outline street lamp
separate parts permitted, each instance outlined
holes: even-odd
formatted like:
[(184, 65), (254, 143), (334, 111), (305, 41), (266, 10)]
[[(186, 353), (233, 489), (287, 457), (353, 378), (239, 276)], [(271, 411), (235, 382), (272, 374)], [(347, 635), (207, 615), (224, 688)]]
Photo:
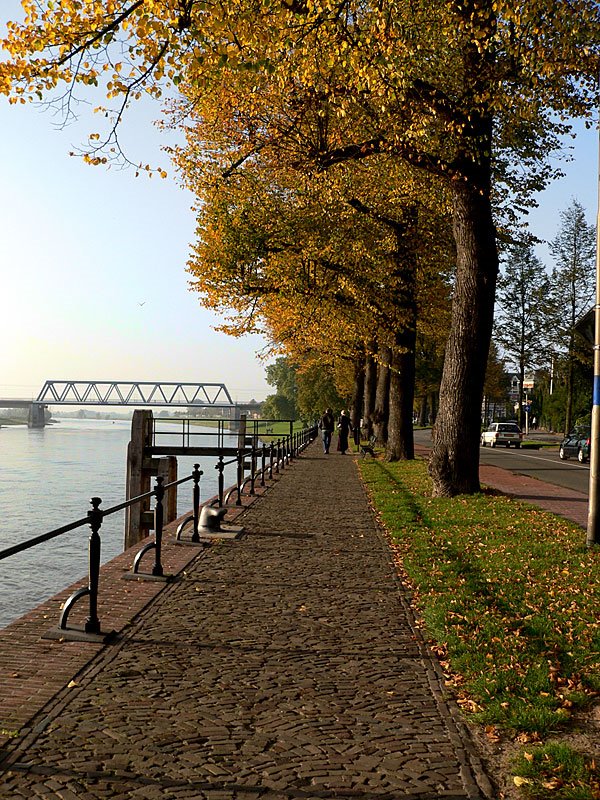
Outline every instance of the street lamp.
[(600, 124), (598, 130), (598, 192), (596, 238), (596, 297), (594, 311), (595, 332), (594, 337), (594, 367), (592, 411), (590, 445), (590, 466), (588, 518), (586, 544), (589, 547), (600, 544), (600, 512), (599, 483), (598, 478), (600, 471)]

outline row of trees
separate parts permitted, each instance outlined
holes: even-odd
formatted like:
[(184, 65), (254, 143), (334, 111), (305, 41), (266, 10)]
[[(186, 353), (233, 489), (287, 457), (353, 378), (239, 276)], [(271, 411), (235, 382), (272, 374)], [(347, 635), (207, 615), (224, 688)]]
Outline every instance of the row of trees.
[(535, 375), (537, 388), (532, 394), (535, 401), (533, 411), (554, 429), (563, 428), (566, 433), (582, 413), (589, 416), (591, 410), (592, 368), (592, 349), (579, 325), (593, 307), (595, 289), (595, 270), (596, 232), (594, 226), (587, 223), (584, 209), (577, 200), (572, 200), (570, 206), (561, 213), (560, 228), (549, 246), (554, 265), (550, 273), (535, 254), (533, 242), (527, 241), (512, 245), (506, 252), (504, 269), (498, 283), (498, 311), (495, 322), (495, 338), (509, 361), (517, 366), (520, 391), (518, 402), (519, 421), (523, 424), (524, 376)]
[(412, 457), (412, 413), (416, 380), (431, 381), (430, 369), (442, 369), (430, 473), (438, 496), (477, 491), (480, 413), (493, 320), (500, 242), (517, 238), (517, 215), (553, 175), (548, 158), (557, 151), (569, 117), (591, 117), (598, 103), (599, 10), (594, 0), (533, 0), (516, 4), (511, 0), (360, 0), (233, 0), (221, 5), (189, 0), (87, 2), (24, 0), (25, 22), (11, 25), (2, 45), (8, 56), (0, 65), (0, 88), (15, 100), (47, 96), (62, 85), (65, 108), (76, 84), (104, 88), (114, 108), (106, 135), (93, 133), (85, 159), (97, 164), (119, 157), (119, 123), (129, 103), (144, 91), (157, 97), (169, 86), (168, 123), (185, 133), (186, 145), (172, 152), (183, 182), (197, 196), (198, 232), (189, 267), (203, 304), (230, 316), (222, 328), (236, 335), (260, 329), (303, 370), (319, 366), (341, 375), (352, 365), (355, 411), (361, 397), (376, 395), (376, 410), (388, 420), (388, 458)]

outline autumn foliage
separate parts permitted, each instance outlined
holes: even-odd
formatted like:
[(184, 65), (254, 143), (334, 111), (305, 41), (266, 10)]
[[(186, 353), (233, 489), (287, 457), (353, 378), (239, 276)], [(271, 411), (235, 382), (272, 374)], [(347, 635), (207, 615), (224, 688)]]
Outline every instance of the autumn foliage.
[[(23, 1), (24, 20), (10, 24), (2, 45), (7, 56), (0, 64), (0, 88), (13, 102), (53, 98), (69, 115), (73, 94), (98, 89), (106, 100), (98, 109), (105, 127), (91, 135), (84, 157), (94, 164), (121, 157), (118, 126), (130, 103), (144, 94), (166, 99), (172, 124), (185, 131), (188, 143), (175, 156), (184, 180), (198, 198), (199, 228), (190, 268), (204, 303), (229, 314), (228, 330), (238, 332), (259, 327), (296, 360), (326, 350), (333, 357), (377, 357), (380, 369), (389, 370), (391, 458), (410, 456), (417, 339), (428, 331), (446, 340), (431, 470), (435, 495), (451, 495), (479, 490), (478, 457), (481, 403), (492, 325), (498, 267), (497, 225), (508, 226), (553, 175), (548, 162), (573, 116), (591, 119), (598, 102), (599, 10), (593, 0), (488, 0), (360, 3), (323, 0), (235, 0), (221, 5), (191, 0)], [(440, 326), (422, 314), (451, 296), (451, 314), (439, 313)]]

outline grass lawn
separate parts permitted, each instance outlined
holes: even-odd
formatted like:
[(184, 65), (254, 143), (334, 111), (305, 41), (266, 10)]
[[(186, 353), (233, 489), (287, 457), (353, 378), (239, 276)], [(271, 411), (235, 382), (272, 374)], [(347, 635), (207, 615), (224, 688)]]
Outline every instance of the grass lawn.
[(360, 469), (379, 518), (391, 536), (397, 560), (413, 588), (417, 613), (446, 673), (448, 685), (471, 721), (480, 723), (488, 738), (505, 737), (522, 744), (522, 753), (512, 767), (515, 781), (529, 797), (568, 800), (597, 800), (600, 796), (600, 767), (588, 753), (578, 753), (565, 742), (579, 715), (600, 699), (600, 548), (585, 549), (585, 531), (566, 520), (490, 491), (453, 498), (433, 498), (425, 461), (387, 463), (380, 459), (360, 460)]

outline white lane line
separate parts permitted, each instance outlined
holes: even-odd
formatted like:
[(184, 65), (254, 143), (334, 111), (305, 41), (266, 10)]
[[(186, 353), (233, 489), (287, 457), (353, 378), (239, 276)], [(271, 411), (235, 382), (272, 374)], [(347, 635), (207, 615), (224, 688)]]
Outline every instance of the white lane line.
[[(520, 452), (517, 457), (528, 458), (532, 460), (539, 460), (554, 464), (557, 468), (561, 466), (566, 466), (581, 469), (589, 469), (589, 466), (580, 463), (576, 461), (573, 462), (569, 460), (558, 460), (547, 457), (527, 454)], [(515, 453), (511, 453), (512, 455), (516, 455)], [(489, 465), (495, 465), (494, 463)]]

